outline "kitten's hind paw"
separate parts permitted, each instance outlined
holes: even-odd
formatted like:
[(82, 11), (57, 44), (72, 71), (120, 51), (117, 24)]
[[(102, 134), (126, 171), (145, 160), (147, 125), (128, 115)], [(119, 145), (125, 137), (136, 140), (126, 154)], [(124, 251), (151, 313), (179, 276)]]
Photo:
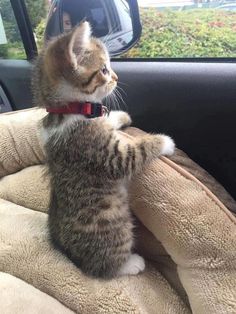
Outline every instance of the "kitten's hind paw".
[(121, 268), (119, 272), (119, 275), (123, 276), (124, 275), (136, 275), (141, 272), (144, 271), (145, 267), (145, 262), (143, 258), (137, 254), (131, 254), (128, 260)]

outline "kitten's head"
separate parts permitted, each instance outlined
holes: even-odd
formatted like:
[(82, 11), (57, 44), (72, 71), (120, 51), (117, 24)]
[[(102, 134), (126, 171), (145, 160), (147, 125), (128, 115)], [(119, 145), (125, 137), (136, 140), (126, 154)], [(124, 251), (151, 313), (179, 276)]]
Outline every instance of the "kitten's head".
[(37, 93), (42, 91), (38, 101), (44, 103), (44, 105), (53, 105), (56, 103), (63, 103), (71, 101), (84, 101), (99, 102), (113, 91), (117, 84), (118, 77), (111, 68), (109, 56), (104, 44), (99, 40), (91, 36), (91, 29), (88, 22), (83, 22), (69, 33), (65, 34), (51, 42), (39, 58), (38, 66), (36, 66), (34, 88), (37, 88)]

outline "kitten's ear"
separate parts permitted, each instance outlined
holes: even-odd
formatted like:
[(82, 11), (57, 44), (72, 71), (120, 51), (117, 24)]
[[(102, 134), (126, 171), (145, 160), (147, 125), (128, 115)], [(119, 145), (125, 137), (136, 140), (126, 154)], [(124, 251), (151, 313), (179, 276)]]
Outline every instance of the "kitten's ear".
[(72, 31), (72, 32), (70, 36), (69, 47), (69, 55), (73, 63), (75, 63), (76, 67), (82, 57), (82, 53), (87, 46), (89, 42), (91, 35), (91, 29), (90, 24), (86, 21), (81, 23)]

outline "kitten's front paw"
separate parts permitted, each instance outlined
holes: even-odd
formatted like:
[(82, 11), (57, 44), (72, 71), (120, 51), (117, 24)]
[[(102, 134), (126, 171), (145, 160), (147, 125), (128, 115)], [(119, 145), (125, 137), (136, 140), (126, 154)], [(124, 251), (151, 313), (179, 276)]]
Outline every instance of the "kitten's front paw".
[(143, 258), (137, 254), (131, 254), (128, 260), (122, 267), (120, 270), (119, 274), (122, 275), (136, 275), (141, 272), (144, 271), (145, 267), (145, 262)]
[(161, 150), (161, 155), (163, 155), (170, 156), (174, 154), (175, 148), (175, 144), (173, 140), (168, 136), (166, 135), (162, 135), (163, 141), (163, 146)]
[(125, 128), (123, 127), (128, 127), (132, 122), (131, 118), (128, 113), (127, 113), (123, 111), (111, 111), (108, 117), (109, 122), (110, 122), (113, 127), (113, 128), (118, 129)]

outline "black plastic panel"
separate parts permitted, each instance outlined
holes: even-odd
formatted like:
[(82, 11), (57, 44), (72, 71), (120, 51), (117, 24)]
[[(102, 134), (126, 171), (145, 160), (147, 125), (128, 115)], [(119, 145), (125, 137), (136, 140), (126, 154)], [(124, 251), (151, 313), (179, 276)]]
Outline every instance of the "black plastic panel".
[(135, 126), (151, 132), (163, 132), (171, 135), (175, 140), (179, 148), (183, 149), (192, 158), (218, 179), (236, 199), (236, 86), (236, 64), (228, 63), (204, 63), (183, 63), (133, 62), (113, 62), (113, 66), (119, 76), (120, 81), (124, 83), (120, 85), (125, 91), (127, 95), (123, 95), (125, 101), (132, 116)]
[(27, 61), (23, 60), (0, 60), (0, 84), (3, 88), (14, 110), (21, 109), (30, 108), (32, 105), (32, 100), (30, 84), (30, 79), (32, 67), (31, 63)]
[(2, 87), (0, 85), (0, 113), (8, 112), (12, 111), (12, 108), (10, 103)]

